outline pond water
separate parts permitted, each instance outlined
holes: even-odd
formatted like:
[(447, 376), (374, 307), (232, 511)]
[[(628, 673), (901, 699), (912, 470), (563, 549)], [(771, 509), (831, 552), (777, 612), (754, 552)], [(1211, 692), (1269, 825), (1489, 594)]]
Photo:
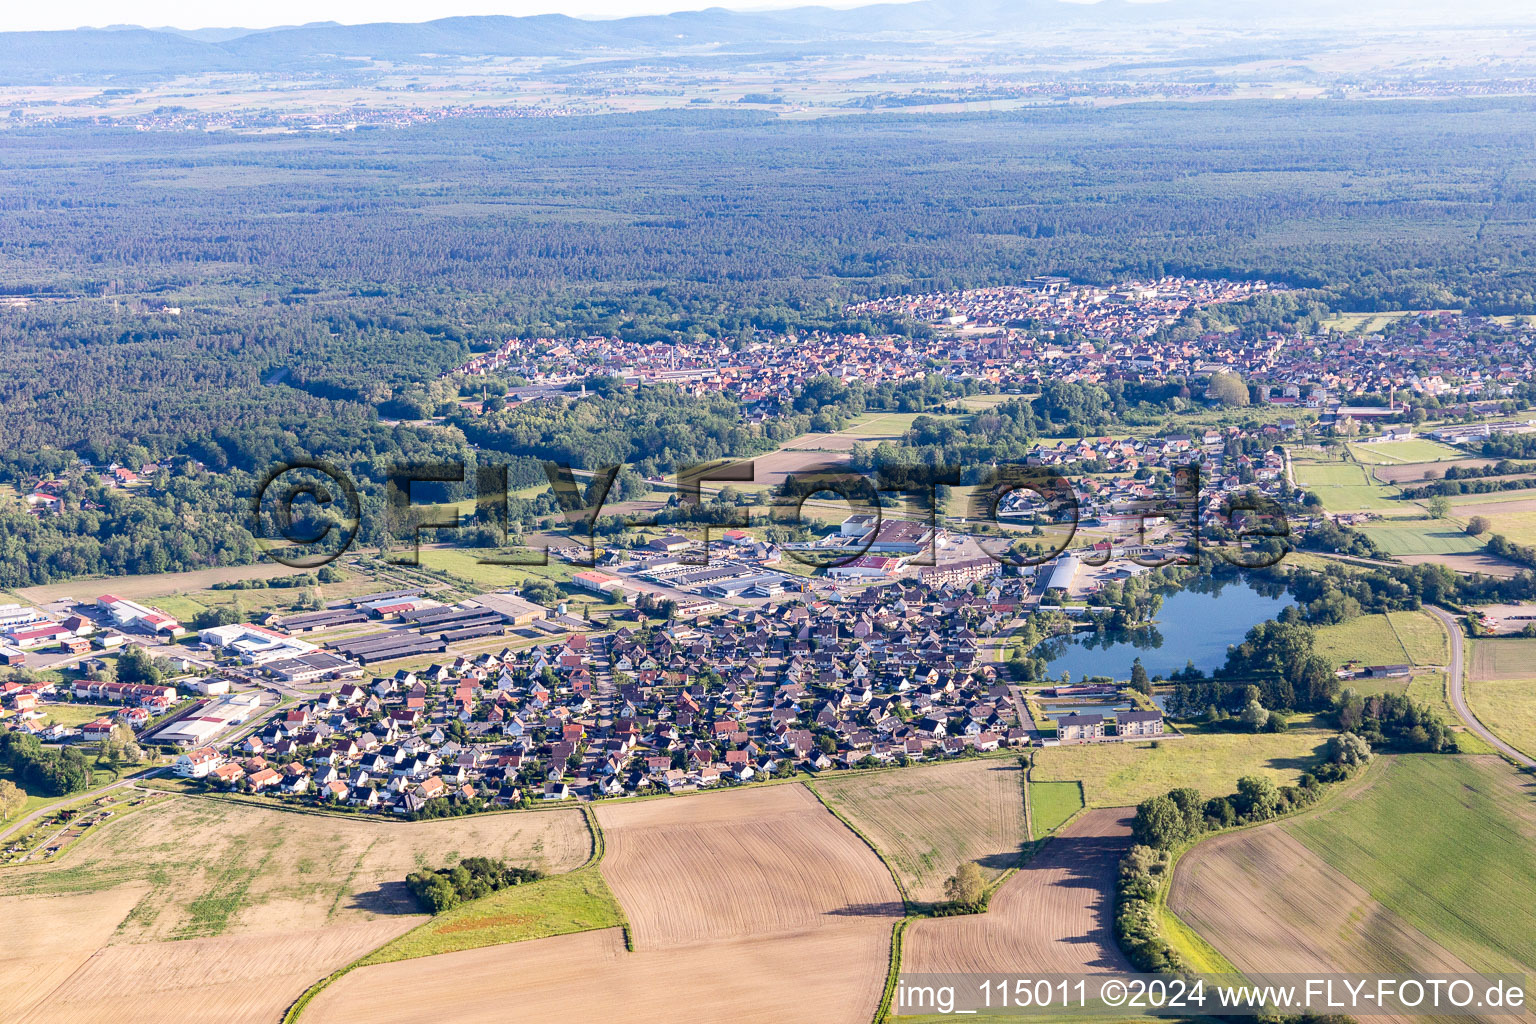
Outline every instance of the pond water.
[[(1053, 720), (1073, 714), (1098, 714), (1106, 716), (1113, 716), (1123, 712), (1139, 710), (1132, 702), (1122, 699), (1109, 699), (1098, 701), (1083, 699), (1058, 701), (1042, 697), (1040, 702), (1045, 716)], [(1154, 694), (1151, 698), (1152, 703), (1160, 710), (1164, 710), (1167, 699), (1166, 695)]]
[(1129, 679), (1133, 660), (1139, 656), (1149, 675), (1167, 675), (1183, 669), (1188, 662), (1206, 673), (1224, 664), (1228, 646), (1240, 643), (1253, 625), (1276, 616), (1295, 599), (1278, 587), (1268, 586), (1262, 592), (1243, 578), (1218, 581), (1203, 580), (1192, 588), (1166, 594), (1154, 622), (1146, 628), (1120, 633), (1094, 633), (1085, 631), (1040, 645), (1039, 653), (1046, 657), (1050, 676), (1056, 678), (1068, 671), (1074, 681), (1093, 676), (1109, 676), (1122, 681)]

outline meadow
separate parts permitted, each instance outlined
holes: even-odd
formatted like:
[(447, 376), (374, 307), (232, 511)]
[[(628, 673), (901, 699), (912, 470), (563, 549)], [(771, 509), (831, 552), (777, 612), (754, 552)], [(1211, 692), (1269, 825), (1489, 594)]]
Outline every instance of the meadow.
[(1314, 651), (1338, 668), (1352, 661), (1361, 665), (1410, 664), (1417, 666), (1443, 666), (1449, 661), (1448, 639), (1438, 622), (1427, 614), (1418, 610), (1360, 615), (1344, 622), (1320, 627), (1315, 630)]
[(1373, 479), (1364, 467), (1355, 462), (1335, 461), (1316, 461), (1311, 457), (1293, 453), (1293, 469), (1298, 485), (1317, 494), (1328, 511), (1385, 510), (1397, 507), (1395, 501), (1397, 490)]
[(1088, 808), (1131, 806), (1148, 797), (1186, 786), (1196, 788), (1208, 797), (1232, 792), (1239, 777), (1251, 774), (1267, 777), (1279, 784), (1292, 784), (1321, 759), (1322, 749), (1333, 730), (1304, 716), (1297, 716), (1286, 733), (1249, 733), (1185, 728), (1186, 737), (1156, 741), (1048, 747), (1036, 751), (1032, 782), (1081, 781)]
[(1473, 680), (1465, 684), (1467, 702), (1475, 716), (1494, 734), (1519, 750), (1531, 756), (1536, 756), (1536, 675), (1523, 679)]
[(1038, 835), (1044, 836), (1055, 832), (1084, 807), (1083, 790), (1081, 782), (1048, 782), (1032, 781), (1029, 785), (1029, 796), (1032, 827)]
[(441, 913), (359, 961), (358, 966), (390, 962), (578, 932), (624, 926), (626, 921), (622, 910), (595, 865), (503, 889)]
[(1350, 451), (1357, 461), (1370, 464), (1394, 464), (1432, 462), (1465, 458), (1466, 452), (1446, 444), (1422, 438), (1415, 438), (1404, 441), (1388, 441), (1350, 445)]
[(1425, 518), (1406, 519), (1382, 519), (1360, 525), (1357, 529), (1378, 545), (1386, 554), (1396, 556), (1426, 554), (1459, 554), (1482, 551), (1485, 539), (1469, 535), (1463, 526), (1455, 522)]

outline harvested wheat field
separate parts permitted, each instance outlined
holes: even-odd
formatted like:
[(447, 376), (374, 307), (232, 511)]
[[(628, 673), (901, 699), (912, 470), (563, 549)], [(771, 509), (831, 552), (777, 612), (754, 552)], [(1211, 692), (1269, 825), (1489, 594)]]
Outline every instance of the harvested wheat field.
[[(1257, 973), (1319, 973), (1352, 972), (1404, 975), (1442, 973), (1471, 973), (1472, 968), (1386, 908), (1276, 825), (1223, 835), (1201, 843), (1179, 860), (1170, 894), (1170, 907), (1239, 969)], [(1408, 1016), (1390, 1019), (1423, 1020)]]
[(910, 898), (923, 903), (943, 900), (943, 883), (961, 862), (976, 861), (992, 879), (1015, 864), (1029, 838), (1025, 812), (1024, 771), (1015, 759), (990, 758), (952, 762), (897, 772), (884, 772), (851, 776), (818, 784), (818, 792), (877, 846), (897, 874)]
[(384, 920), (274, 935), (251, 935), (110, 946), (99, 950), (40, 1006), (17, 1020), (19, 1024), (107, 1024), (130, 1019), (137, 1024), (182, 1024), (193, 1016), (222, 1024), (272, 1024), (314, 980), (350, 962), (399, 933), (401, 921)]
[(0, 941), (0, 1021), (17, 1021), (73, 973), (109, 938), (120, 922), (148, 890), (142, 887), (124, 886), (106, 893), (80, 896), (34, 897), (7, 900), (0, 904), (5, 924), (5, 936)]
[(870, 919), (887, 930), (901, 914), (901, 902), (887, 871), (866, 845), (801, 786), (787, 785), (701, 795), (680, 800), (600, 806), (597, 813), (607, 841), (601, 871), (628, 915), (636, 949), (662, 949), (707, 940), (800, 932)]
[(675, 1024), (680, 1020), (750, 1024), (868, 1024), (884, 985), (891, 928), (866, 926), (822, 929), (800, 935), (713, 942), (676, 951), (625, 952), (621, 929), (587, 932), (365, 967), (351, 972), (320, 993), (304, 1012), (301, 1024), (418, 1024), (427, 1019), (463, 1024), (566, 1024), (573, 1021), (623, 1021), (627, 1024)]
[(993, 973), (1015, 971), (1066, 973), (1092, 973), (1130, 970), (1112, 939), (1114, 890), (1119, 858), (1129, 846), (1131, 813), (1127, 808), (1090, 810), (1048, 842), (1037, 857), (1008, 880), (992, 897), (988, 912), (983, 915), (922, 919), (908, 928), (903, 942), (903, 973)]
[[(487, 855), (559, 872), (579, 865), (590, 854), (590, 838), (580, 813), (573, 810), (410, 823), (351, 819), (286, 812), (214, 799), (178, 798), (98, 828), (51, 863), (11, 868), (0, 874), (0, 918), (14, 923), (9, 930), (28, 976), (26, 1004), (37, 1021), (177, 1019), (171, 993), (184, 1016), (186, 1005), (217, 1006), (219, 1020), (243, 1020), (248, 1012), (269, 1019), (320, 975), (367, 952), (423, 920), (402, 884), (405, 875), (424, 863), (436, 866), (467, 855)], [(0, 1020), (21, 1019), (2, 1011), (15, 994), (0, 995)]]
[(863, 1024), (873, 1016), (886, 976), (892, 929), (901, 912), (900, 897), (879, 858), (801, 786), (785, 785), (597, 808), (607, 844), (601, 870), (630, 919), (636, 952), (625, 952), (621, 930), (608, 929), (369, 966), (348, 973), (318, 995), (304, 1014), (305, 1024), (413, 1024), (422, 1019), (451, 1019), (457, 1024), (500, 1024), (514, 1006), (519, 1021), (623, 1020), (632, 1024), (670, 1024), (680, 1018), (790, 1024)]

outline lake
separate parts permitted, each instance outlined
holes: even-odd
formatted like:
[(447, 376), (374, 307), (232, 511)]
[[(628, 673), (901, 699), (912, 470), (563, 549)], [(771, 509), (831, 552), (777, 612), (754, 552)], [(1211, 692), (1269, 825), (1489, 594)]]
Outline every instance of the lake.
[(1047, 658), (1049, 676), (1056, 678), (1068, 671), (1074, 681), (1093, 676), (1110, 676), (1123, 681), (1129, 678), (1133, 660), (1139, 656), (1149, 675), (1170, 675), (1192, 661), (1197, 669), (1208, 672), (1224, 664), (1228, 646), (1240, 643), (1253, 625), (1276, 616), (1295, 601), (1289, 594), (1270, 587), (1263, 593), (1241, 578), (1214, 582), (1205, 579), (1192, 588), (1166, 594), (1152, 626), (1119, 634), (1082, 632), (1041, 645), (1039, 652)]

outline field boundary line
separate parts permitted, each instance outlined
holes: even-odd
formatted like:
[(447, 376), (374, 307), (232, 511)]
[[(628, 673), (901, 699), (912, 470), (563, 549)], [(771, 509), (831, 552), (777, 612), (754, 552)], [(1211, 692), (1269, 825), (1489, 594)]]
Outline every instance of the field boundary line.
[(876, 844), (860, 829), (828, 802), (811, 782), (801, 783), (821, 805), (855, 835), (875, 854), (889, 874), (903, 902), (904, 911), (908, 916), (912, 915), (917, 905), (910, 897), (896, 871)]
[[(1375, 757), (1360, 771), (1350, 778), (1330, 785), (1324, 794), (1306, 807), (1263, 821), (1251, 822), (1205, 833), (1193, 841), (1186, 840), (1169, 851), (1169, 863), (1152, 898), (1153, 910), (1152, 919), (1158, 938), (1181, 956), (1186, 956), (1184, 947), (1171, 941), (1165, 923), (1165, 914), (1173, 917), (1189, 935), (1197, 939), (1203, 948), (1197, 948), (1196, 953), (1203, 957), (1213, 953), (1230, 970), (1223, 973), (1243, 974), (1195, 928), (1182, 919), (1168, 904), (1177, 868), (1184, 855), (1207, 841), (1263, 827), (1301, 819), (1311, 813), (1330, 808), (1345, 792), (1351, 792), (1368, 777), (1378, 773), (1378, 765), (1385, 764), (1384, 755)], [(1123, 954), (1128, 954), (1116, 936), (1116, 944)]]
[[(400, 935), (395, 936), (311, 985), (288, 1008), (280, 1020), (280, 1024), (294, 1024), (308, 1006), (323, 990), (348, 973), (360, 967), (374, 965), (373, 958), (390, 946), (433, 924), (434, 916), (429, 916), (427, 920)], [(606, 850), (604, 834), (593, 809), (588, 805), (580, 808), (591, 839), (591, 851), (587, 860), (571, 871), (549, 877), (566, 877), (585, 871), (596, 872), (604, 887), (608, 887), (598, 868)], [(615, 894), (610, 893), (612, 901), (619, 911), (626, 949), (632, 952), (634, 948), (630, 924), (626, 912)], [(496, 943), (492, 945), (510, 945), (516, 943)], [(404, 959), (418, 959), (422, 957), (408, 957)], [(382, 963), (399, 961), (376, 961)], [(427, 956), (442, 954), (423, 954)]]
[(873, 1019), (873, 1024), (885, 1024), (892, 1019), (891, 1008), (899, 978), (903, 953), (904, 934), (908, 926), (918, 918), (909, 914), (898, 921), (893, 927), (890, 948), (888, 973), (884, 989)]

